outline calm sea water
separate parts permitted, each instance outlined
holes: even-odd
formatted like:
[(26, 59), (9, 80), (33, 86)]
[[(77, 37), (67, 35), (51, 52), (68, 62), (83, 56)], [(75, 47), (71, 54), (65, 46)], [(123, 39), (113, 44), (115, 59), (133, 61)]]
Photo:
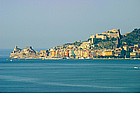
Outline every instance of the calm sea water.
[(140, 92), (140, 60), (15, 60), (11, 61), (7, 59), (0, 59), (0, 92), (19, 92), (56, 92), (60, 92), (64, 93), (69, 92), (97, 92), (95, 93), (102, 92), (112, 92)]

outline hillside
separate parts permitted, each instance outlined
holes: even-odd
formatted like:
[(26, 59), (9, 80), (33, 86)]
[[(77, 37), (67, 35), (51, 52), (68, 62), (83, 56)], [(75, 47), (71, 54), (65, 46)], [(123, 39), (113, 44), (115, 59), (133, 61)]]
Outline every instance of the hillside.
[(126, 44), (129, 46), (132, 46), (136, 44), (140, 44), (140, 29), (134, 29), (134, 30), (126, 35), (123, 35), (121, 41), (121, 45)]
[[(96, 34), (93, 39), (93, 43), (96, 48), (99, 48), (104, 49), (102, 48), (111, 49), (117, 47), (121, 47), (126, 44), (126, 45), (130, 46), (134, 46), (136, 44), (140, 44), (140, 29), (134, 29), (133, 31), (124, 35), (119, 34), (121, 35), (117, 37), (109, 37), (104, 35), (106, 35), (105, 33), (99, 34)], [(96, 37), (98, 35), (98, 38)], [(103, 38), (104, 37), (106, 38)]]

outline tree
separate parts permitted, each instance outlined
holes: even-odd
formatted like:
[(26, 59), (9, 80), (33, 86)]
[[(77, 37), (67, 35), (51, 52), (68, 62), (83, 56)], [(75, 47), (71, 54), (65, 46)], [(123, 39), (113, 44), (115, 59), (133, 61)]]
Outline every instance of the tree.
[(120, 57), (123, 58), (125, 58), (126, 52), (124, 49), (125, 48), (122, 48)]

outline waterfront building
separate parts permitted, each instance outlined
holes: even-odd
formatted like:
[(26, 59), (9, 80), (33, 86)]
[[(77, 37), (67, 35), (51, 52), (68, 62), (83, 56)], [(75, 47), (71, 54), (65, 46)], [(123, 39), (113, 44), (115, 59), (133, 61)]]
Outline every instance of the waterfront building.
[(54, 58), (56, 53), (54, 49), (50, 49), (50, 57), (53, 58)]
[(60, 53), (62, 58), (66, 57), (65, 56), (65, 50), (63, 49), (62, 48)]
[(57, 57), (60, 58), (61, 58), (61, 49), (58, 48), (57, 53)]
[(130, 52), (130, 58), (134, 58), (138, 57), (138, 56), (137, 52)]
[(83, 52), (83, 56), (84, 58), (88, 58), (89, 56), (89, 50), (84, 50)]
[(96, 53), (95, 50), (91, 50), (90, 54), (90, 58), (95, 58), (96, 57)]
[(83, 49), (80, 49), (80, 57), (83, 58)]
[(69, 50), (67, 50), (69, 49), (65, 50), (64, 54), (65, 52), (65, 57), (69, 57)]
[(98, 50), (96, 50), (96, 57), (101, 57), (102, 55), (102, 50), (100, 49)]
[(123, 49), (119, 48), (115, 48), (114, 51), (114, 56), (116, 57), (120, 57), (121, 55), (121, 50)]
[(102, 56), (105, 57), (113, 57), (114, 55), (114, 51), (112, 50), (105, 50), (102, 52)]
[(71, 58), (75, 58), (75, 55), (74, 50), (70, 50), (69, 53), (69, 57)]
[(40, 58), (47, 58), (48, 54), (46, 50), (40, 50), (39, 55)]
[(76, 60), (77, 59), (80, 57), (78, 49), (75, 49), (74, 52)]
[(58, 58), (59, 56), (59, 52), (57, 48), (55, 51), (55, 58)]

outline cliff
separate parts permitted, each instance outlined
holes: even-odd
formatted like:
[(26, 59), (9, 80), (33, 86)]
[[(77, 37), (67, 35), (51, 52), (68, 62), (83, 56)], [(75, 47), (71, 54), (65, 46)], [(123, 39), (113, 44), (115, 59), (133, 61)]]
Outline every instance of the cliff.
[(30, 46), (31, 47), (27, 47), (23, 49), (20, 49), (20, 48), (16, 46), (12, 52), (11, 51), (10, 58), (19, 59), (28, 59), (26, 58), (30, 59), (34, 59), (39, 57), (37, 52)]

